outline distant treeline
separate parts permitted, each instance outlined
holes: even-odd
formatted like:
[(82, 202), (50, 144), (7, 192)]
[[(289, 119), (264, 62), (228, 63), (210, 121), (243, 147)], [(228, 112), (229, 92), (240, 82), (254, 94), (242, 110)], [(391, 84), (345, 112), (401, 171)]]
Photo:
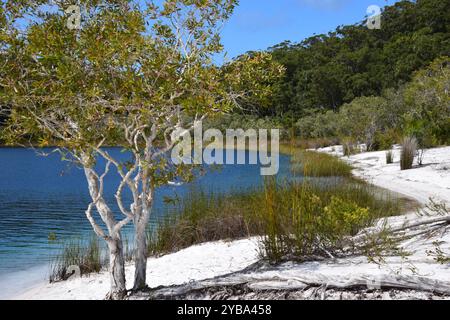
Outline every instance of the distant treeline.
[(413, 72), (428, 66), (437, 57), (450, 55), (450, 0), (419, 0), (415, 1), (401, 1), (384, 9), (381, 20), (381, 29), (372, 30), (367, 28), (365, 21), (355, 25), (341, 26), (332, 32), (313, 36), (299, 43), (283, 42), (269, 49), (275, 60), (286, 66), (286, 74), (273, 98), (270, 108), (261, 108), (253, 111), (262, 116), (298, 117), (311, 114), (313, 110), (338, 110), (340, 106), (362, 96), (379, 96), (387, 88), (396, 88), (411, 80)]

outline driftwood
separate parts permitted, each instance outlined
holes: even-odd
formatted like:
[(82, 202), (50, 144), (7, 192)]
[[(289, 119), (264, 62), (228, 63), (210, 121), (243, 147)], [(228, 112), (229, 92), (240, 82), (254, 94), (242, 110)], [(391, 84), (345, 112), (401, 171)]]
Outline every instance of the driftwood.
[[(355, 246), (364, 245), (368, 238), (384, 233), (392, 240), (402, 241), (402, 240), (432, 233), (438, 229), (444, 228), (450, 225), (450, 215), (443, 216), (424, 219), (417, 219), (413, 221), (405, 223), (399, 227), (391, 228), (389, 226), (366, 228), (363, 232), (352, 238), (348, 239), (349, 242)], [(383, 241), (380, 237), (380, 242)]]
[(325, 292), (329, 290), (348, 291), (364, 289), (369, 291), (378, 290), (411, 290), (419, 292), (423, 292), (450, 297), (450, 282), (439, 281), (423, 277), (394, 275), (381, 275), (376, 277), (367, 275), (343, 276), (327, 276), (316, 273), (299, 270), (297, 275), (291, 272), (287, 275), (283, 275), (284, 267), (280, 266), (278, 275), (276, 275), (278, 267), (266, 271), (245, 273), (241, 272), (217, 278), (185, 284), (179, 286), (161, 287), (140, 293), (133, 298), (146, 299), (220, 299), (252, 293), (257, 295), (270, 292), (274, 294), (303, 291), (314, 288), (321, 289)]
[(388, 230), (393, 233), (415, 228), (430, 225), (439, 224), (443, 225), (450, 224), (450, 216), (447, 216), (443, 217), (433, 218), (420, 220), (413, 223), (402, 225), (404, 226), (392, 229)]

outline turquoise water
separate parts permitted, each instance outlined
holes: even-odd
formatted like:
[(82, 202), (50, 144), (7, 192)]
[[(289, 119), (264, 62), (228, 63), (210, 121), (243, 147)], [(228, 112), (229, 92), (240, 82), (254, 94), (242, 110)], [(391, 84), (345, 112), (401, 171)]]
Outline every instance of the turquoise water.
[[(14, 148), (0, 148), (0, 298), (8, 297), (21, 289), (48, 278), (49, 262), (59, 250), (63, 240), (90, 235), (91, 227), (86, 218), (84, 213), (90, 200), (84, 175), (81, 169), (68, 162), (63, 162), (56, 153), (44, 158), (34, 150)], [(164, 187), (157, 190), (154, 208), (150, 224), (154, 224), (165, 215), (163, 197), (181, 197), (192, 188), (199, 188), (216, 193), (243, 190), (262, 185), (263, 181), (259, 165), (225, 165), (218, 169), (205, 169), (207, 173), (201, 176), (192, 184), (175, 187)], [(115, 202), (113, 195), (119, 180), (118, 174), (113, 174), (105, 180), (107, 200), (114, 207)], [(286, 177), (290, 176), (289, 165), (289, 157), (281, 155), (279, 177)], [(114, 148), (109, 148), (109, 152), (126, 160), (127, 155)], [(48, 241), (49, 234), (55, 234), (58, 241)], [(39, 151), (49, 152), (51, 149), (43, 149)]]

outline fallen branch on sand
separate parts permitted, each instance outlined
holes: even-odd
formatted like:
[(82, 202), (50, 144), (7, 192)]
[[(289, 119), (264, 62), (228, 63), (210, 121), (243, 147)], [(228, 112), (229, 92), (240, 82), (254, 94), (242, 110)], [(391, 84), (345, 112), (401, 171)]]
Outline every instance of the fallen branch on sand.
[[(430, 203), (423, 209), (423, 213), (427, 218), (420, 217), (412, 221), (406, 221), (403, 225), (396, 227), (390, 227), (385, 223), (380, 227), (374, 227), (365, 229), (360, 234), (348, 240), (356, 247), (364, 246), (369, 238), (383, 234), (388, 236), (391, 241), (398, 242), (419, 236), (425, 236), (450, 225), (450, 213), (445, 203), (438, 203), (430, 199)], [(383, 237), (379, 237), (381, 243)]]
[(330, 277), (314, 273), (304, 273), (293, 276), (285, 277), (281, 275), (276, 277), (265, 275), (263, 271), (262, 274), (253, 273), (247, 274), (238, 273), (233, 275), (177, 286), (156, 288), (146, 292), (141, 293), (134, 298), (157, 299), (194, 299), (205, 298), (212, 299), (216, 298), (223, 299), (225, 292), (230, 296), (246, 293), (289, 292), (303, 291), (313, 288), (322, 288), (324, 291), (333, 289), (338, 290), (357, 290), (363, 288), (370, 290), (389, 290), (394, 289), (433, 293), (439, 295), (450, 296), (450, 282), (446, 282), (420, 277), (393, 275), (385, 275), (377, 277), (362, 275), (348, 277), (344, 276), (340, 277)]

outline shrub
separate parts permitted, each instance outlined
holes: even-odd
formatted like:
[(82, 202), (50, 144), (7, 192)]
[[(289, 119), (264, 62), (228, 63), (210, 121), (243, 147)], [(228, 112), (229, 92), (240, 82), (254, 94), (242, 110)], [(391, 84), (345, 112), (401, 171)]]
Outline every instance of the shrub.
[(274, 262), (292, 259), (302, 261), (323, 257), (327, 257), (331, 254), (337, 254), (344, 248), (347, 237), (355, 234), (363, 228), (371, 224), (375, 219), (385, 215), (391, 215), (399, 211), (398, 203), (387, 197), (376, 196), (375, 191), (365, 184), (352, 181), (337, 181), (328, 185), (314, 185), (306, 183), (296, 183), (267, 188), (263, 191), (265, 196), (261, 201), (262, 205), (259, 213), (264, 224), (263, 238), (261, 250), (262, 257)]
[(375, 141), (374, 145), (376, 149), (381, 150), (391, 149), (394, 144), (401, 142), (401, 134), (398, 129), (388, 129), (384, 132), (378, 132), (375, 136)]
[(382, 119), (383, 115), (383, 110), (385, 110), (388, 103), (384, 97), (360, 97), (356, 98), (351, 102), (341, 106), (338, 117), (338, 131), (339, 136), (347, 136), (360, 143), (364, 143), (367, 147), (367, 150), (371, 151), (374, 149), (376, 141), (376, 133), (383, 129), (383, 123)]
[(299, 136), (303, 139), (316, 139), (333, 137), (337, 137), (337, 118), (338, 114), (330, 110), (326, 112), (318, 112), (311, 115), (300, 118), (295, 125), (297, 129)]
[(402, 142), (402, 147), (400, 161), (401, 170), (407, 170), (412, 168), (417, 149), (417, 140), (413, 137), (405, 137)]
[(344, 156), (350, 156), (356, 154), (356, 150), (355, 143), (349, 138), (346, 138), (342, 139), (343, 148), (343, 152)]
[(360, 207), (354, 201), (345, 200), (335, 196), (333, 196), (330, 203), (324, 208), (324, 212), (322, 222), (327, 229), (327, 234), (330, 236), (336, 235), (335, 236), (351, 234), (354, 235), (369, 217), (369, 209)]

